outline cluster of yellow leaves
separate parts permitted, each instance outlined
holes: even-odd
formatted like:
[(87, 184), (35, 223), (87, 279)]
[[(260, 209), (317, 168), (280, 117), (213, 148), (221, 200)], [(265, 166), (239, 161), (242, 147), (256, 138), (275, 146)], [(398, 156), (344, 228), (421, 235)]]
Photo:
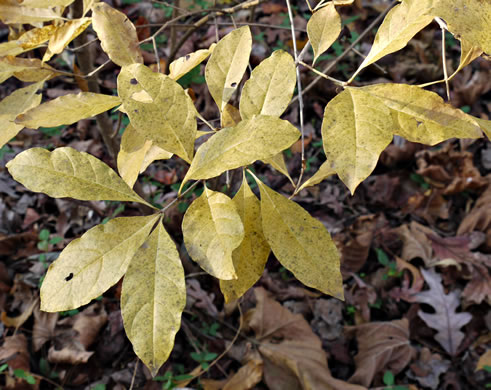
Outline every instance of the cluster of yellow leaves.
[[(248, 26), (236, 29), (209, 48), (189, 54), (170, 63), (170, 74), (155, 73), (144, 65), (135, 27), (127, 17), (104, 2), (84, 0), (84, 17), (74, 20), (65, 20), (63, 10), (74, 0), (23, 0), (0, 0), (0, 19), (6, 23), (30, 24), (35, 27), (0, 45), (0, 83), (12, 76), (34, 84), (18, 90), (0, 102), (1, 147), (24, 127), (37, 128), (71, 124), (116, 107), (129, 117), (130, 123), (123, 136), (117, 160), (119, 174), (93, 156), (67, 148), (59, 148), (51, 152), (37, 147), (24, 151), (7, 164), (11, 176), (28, 188), (55, 197), (71, 197), (83, 200), (109, 200), (138, 202), (155, 209), (131, 189), (138, 177), (153, 161), (178, 156), (191, 165), (181, 185), (190, 180), (206, 180), (238, 167), (244, 170), (242, 185), (233, 198), (204, 186), (204, 192), (188, 207), (182, 226), (184, 243), (189, 254), (204, 270), (220, 279), (220, 287), (227, 302), (240, 298), (261, 276), (270, 252), (304, 284), (342, 299), (343, 293), (338, 251), (324, 226), (293, 201), (274, 191), (253, 175), (260, 192), (260, 201), (248, 185), (245, 168), (257, 161), (268, 163), (290, 179), (282, 153), (299, 139), (300, 133), (292, 124), (280, 118), (290, 103), (296, 83), (296, 65), (290, 54), (279, 49), (255, 68), (242, 88), (238, 108), (231, 104), (247, 69), (252, 46), (252, 36)], [(137, 354), (155, 375), (170, 354), (185, 303), (184, 272), (174, 243), (162, 224), (162, 211), (150, 216), (117, 218), (91, 229), (68, 245), (49, 269), (41, 289), (41, 304), (44, 311), (58, 311), (76, 308), (99, 296), (124, 276), (121, 304), (125, 328)], [(359, 88), (347, 87), (326, 105), (322, 127), (323, 144), (327, 160), (313, 176), (297, 188), (295, 193), (336, 173), (352, 192), (373, 170), (380, 154), (396, 134), (416, 142), (432, 145), (452, 137), (475, 138), (491, 132), (490, 122), (472, 117), (446, 103), (437, 95), (419, 87), (400, 84), (380, 84)], [(484, 52), (490, 52), (491, 4), (487, 2), (459, 0), (450, 4), (444, 0), (404, 0), (388, 13), (378, 32), (371, 50), (357, 72), (386, 55), (404, 47), (410, 39), (436, 17), (444, 18), (450, 31), (462, 40), (462, 58), (458, 71)], [(44, 81), (59, 74), (45, 62), (60, 52), (91, 24), (110, 60), (122, 67), (117, 82), (118, 97), (86, 92), (66, 95), (41, 104), (40, 94)], [(197, 131), (197, 112), (189, 94), (175, 81), (208, 58), (205, 70), (206, 83), (221, 114), (221, 129), (215, 132), (195, 151), (195, 139), (204, 133)], [(335, 6), (351, 4), (351, 0), (340, 0), (320, 3), (306, 27), (314, 53), (314, 62), (330, 47), (341, 31), (341, 20)], [(47, 49), (42, 60), (15, 57), (47, 42)]]

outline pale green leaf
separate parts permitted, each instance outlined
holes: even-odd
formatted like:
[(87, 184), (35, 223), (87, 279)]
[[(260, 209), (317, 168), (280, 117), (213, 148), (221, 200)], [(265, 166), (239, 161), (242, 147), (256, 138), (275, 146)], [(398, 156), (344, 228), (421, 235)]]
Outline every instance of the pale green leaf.
[(314, 58), (313, 63), (315, 63), (319, 56), (325, 52), (337, 39), (341, 31), (341, 18), (335, 8), (334, 3), (330, 2), (324, 7), (314, 13), (307, 23), (307, 33), (314, 52)]
[(140, 64), (134, 64), (123, 67), (118, 77), (118, 93), (123, 101), (124, 109), (127, 113), (133, 126), (137, 132), (141, 133), (144, 138), (152, 141), (154, 146), (175, 154), (190, 163), (193, 156), (197, 125), (196, 118), (196, 111), (192, 101), (180, 85), (169, 77), (162, 74), (152, 72), (148, 67)]
[(481, 138), (482, 134), (474, 118), (448, 104), (437, 94), (418, 87), (404, 84), (389, 84), (379, 84), (361, 88), (361, 90), (370, 95), (375, 99), (379, 99), (389, 108), (395, 112), (394, 119), (395, 128), (394, 133), (414, 142), (433, 145), (451, 138)]
[(208, 49), (202, 49), (186, 55), (175, 60), (169, 65), (169, 77), (175, 80), (177, 80), (186, 74), (204, 61), (213, 51), (216, 45), (214, 42)]
[(455, 0), (451, 1), (445, 0), (433, 0), (432, 14), (441, 18), (447, 23), (448, 28), (457, 38), (461, 37), (475, 46), (479, 47), (486, 53), (491, 53), (491, 2), (488, 0)]
[(276, 155), (268, 159), (263, 160), (264, 163), (269, 164), (275, 169), (279, 172), (286, 176), (290, 182), (294, 185), (295, 185), (290, 175), (289, 174), (288, 169), (285, 162), (284, 156), (282, 152), (281, 152)]
[(186, 304), (186, 290), (184, 272), (175, 244), (160, 222), (145, 243), (134, 256), (130, 263), (123, 282), (121, 296), (121, 312), (126, 333), (136, 354), (150, 370), (154, 377), (162, 365), (168, 358), (173, 348), (175, 336), (180, 327), (181, 316)]
[(251, 119), (255, 115), (262, 115), (281, 116), (288, 106), (291, 100), (296, 83), (296, 70), (294, 61), (290, 54), (282, 50), (277, 50), (268, 58), (262, 61), (253, 71), (249, 80), (246, 81), (242, 90), (240, 104), (240, 113), (243, 120)]
[(301, 185), (298, 191), (298, 192), (307, 187), (314, 186), (320, 183), (326, 179), (327, 178), (335, 174), (335, 169), (331, 168), (331, 164), (327, 161), (321, 165), (316, 173)]
[(0, 3), (0, 20), (6, 24), (13, 24), (17, 23), (22, 24), (33, 24), (58, 19), (63, 19), (60, 14), (51, 8), (38, 8), (19, 5), (19, 3), (15, 0), (2, 0)]
[(225, 298), (225, 302), (230, 302), (239, 298), (258, 281), (262, 274), (270, 252), (270, 248), (262, 232), (260, 202), (251, 190), (244, 174), (242, 185), (233, 200), (244, 226), (244, 237), (239, 247), (234, 250), (232, 254), (233, 264), (237, 275), (237, 279), (229, 280), (220, 280), (220, 288)]
[(77, 94), (70, 94), (62, 96), (42, 104), (20, 115), (16, 119), (16, 123), (31, 128), (36, 129), (40, 127), (53, 127), (71, 124), (83, 119), (89, 118), (111, 109), (121, 103), (119, 97), (89, 92), (81, 92)]
[(343, 299), (343, 285), (340, 270), (340, 256), (337, 249), (328, 232), (321, 222), (315, 219), (299, 205), (274, 191), (257, 179), (261, 194), (261, 211), (263, 230), (265, 237), (275, 256), (282, 265), (295, 275), (297, 279), (307, 286), (318, 289), (324, 293), (329, 294), (339, 299)]
[(117, 157), (117, 164), (119, 173), (125, 182), (132, 188), (137, 179), (138, 175), (144, 171), (153, 161), (172, 158), (172, 154), (167, 152), (160, 148), (152, 145), (152, 141), (147, 140), (130, 125), (128, 125), (123, 134), (121, 142), (121, 147)]
[(393, 131), (391, 112), (379, 98), (365, 92), (361, 89), (348, 87), (328, 103), (325, 109), (322, 127), (322, 138), (327, 160), (331, 162), (331, 166), (353, 194), (360, 182), (367, 178), (376, 166), (379, 156), (393, 138), (392, 129)]
[(205, 187), (203, 194), (192, 203), (184, 216), (182, 225), (183, 237), (186, 248), (191, 258), (199, 264), (206, 272), (220, 279), (228, 280), (237, 278), (232, 257), (232, 253), (241, 243), (244, 237), (244, 227), (234, 202), (224, 194), (210, 190)]
[(135, 193), (111, 168), (101, 161), (88, 153), (78, 151), (69, 147), (56, 148), (52, 153), (42, 148), (32, 148), (20, 153), (6, 165), (13, 178), (32, 191), (44, 193), (54, 198), (69, 197), (81, 200), (105, 200), (139, 202), (152, 207)]
[(135, 26), (131, 22), (126, 15), (103, 2), (99, 2), (92, 5), (92, 20), (93, 28), (100, 40), (102, 48), (113, 62), (120, 66), (129, 65), (135, 63), (143, 63), (143, 58), (139, 47), (139, 43)]
[(351, 80), (365, 67), (375, 62), (386, 55), (397, 51), (405, 47), (410, 40), (420, 31), (433, 21), (433, 16), (429, 14), (433, 0), (405, 0), (400, 4), (395, 6), (386, 16), (376, 35), (374, 42), (370, 51), (358, 69), (352, 77)]
[(210, 93), (221, 111), (223, 110), (241, 81), (248, 64), (252, 46), (252, 38), (249, 26), (244, 26), (233, 31), (220, 40), (214, 50), (205, 68), (205, 77)]
[(159, 216), (153, 215), (142, 217), (128, 217), (116, 218), (103, 225), (98, 225), (88, 231), (79, 238), (72, 241), (62, 252), (56, 261), (51, 264), (41, 287), (41, 310), (51, 312), (75, 309), (88, 303), (102, 294), (108, 289), (119, 281), (126, 271), (133, 256), (144, 242)]
[(16, 116), (40, 104), (42, 96), (36, 92), (43, 86), (44, 82), (38, 82), (27, 87), (21, 88), (16, 90), (11, 94), (0, 102), (0, 148), (4, 146), (8, 141), (14, 137), (23, 129), (24, 125), (19, 125), (14, 122)]
[(222, 129), (199, 147), (183, 182), (192, 179), (205, 179), (217, 176), (226, 171), (251, 164), (257, 160), (262, 160), (271, 158), (289, 147), (299, 138), (300, 134), (298, 130), (288, 122), (272, 116), (256, 116), (249, 120), (241, 121), (238, 126)]
[(68, 21), (64, 24), (58, 27), (55, 32), (50, 38), (49, 42), (48, 47), (43, 57), (43, 62), (49, 61), (53, 55), (61, 53), (69, 43), (84, 31), (91, 24), (92, 18), (83, 17), (85, 18), (76, 19)]

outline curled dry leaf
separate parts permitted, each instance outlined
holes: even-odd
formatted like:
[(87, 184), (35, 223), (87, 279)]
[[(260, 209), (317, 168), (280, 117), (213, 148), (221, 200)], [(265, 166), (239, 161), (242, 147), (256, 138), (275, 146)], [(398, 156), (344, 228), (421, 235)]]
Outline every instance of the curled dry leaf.
[(429, 349), (425, 347), (421, 351), (418, 358), (410, 366), (412, 372), (408, 373), (409, 378), (414, 379), (422, 386), (425, 388), (429, 388), (435, 390), (439, 389), (440, 381), (439, 376), (448, 370), (451, 365), (450, 361), (442, 359), (440, 355), (431, 353)]
[(93, 19), (85, 17), (86, 18), (82, 18), (68, 21), (64, 24), (58, 27), (52, 36), (50, 36), (48, 47), (43, 57), (43, 62), (49, 61), (53, 55), (61, 53), (69, 43), (82, 33), (91, 23)]
[(321, 340), (313, 333), (311, 328), (302, 315), (294, 314), (269, 297), (265, 289), (255, 287), (254, 291), (257, 303), (256, 307), (246, 314), (247, 325), (254, 330), (256, 338), (259, 343), (258, 349), (264, 361), (264, 379), (270, 390), (282, 390), (286, 389), (297, 390), (303, 389), (320, 390), (364, 390), (362, 386), (353, 385), (332, 377), (327, 366), (327, 356), (323, 349)]
[(35, 352), (39, 351), (44, 344), (54, 338), (56, 325), (59, 317), (59, 313), (48, 313), (40, 310), (39, 305), (34, 308), (34, 322), (32, 340), (33, 344), (33, 348)]
[(355, 372), (348, 382), (355, 383), (366, 386), (370, 386), (375, 375), (380, 372), (390, 370), (393, 374), (397, 374), (403, 370), (411, 361), (414, 352), (409, 340), (409, 324), (408, 319), (404, 319), (387, 322), (373, 322), (349, 328), (349, 331), (355, 331), (358, 344), (358, 352), (354, 359), (357, 367)]
[(435, 310), (435, 314), (426, 313), (420, 310), (418, 314), (428, 326), (438, 331), (435, 338), (445, 350), (448, 353), (453, 356), (457, 354), (459, 345), (464, 338), (464, 334), (459, 330), (465, 325), (471, 321), (472, 317), (470, 313), (464, 312), (457, 313), (455, 309), (460, 305), (459, 294), (456, 290), (451, 291), (447, 294), (444, 293), (441, 277), (435, 271), (422, 269), (421, 271), (430, 289), (417, 294), (414, 298), (419, 302), (431, 305)]
[(402, 240), (403, 242), (402, 254), (401, 255), (402, 259), (409, 262), (411, 260), (415, 258), (422, 258), (427, 268), (433, 265), (432, 256), (432, 248), (430, 240), (427, 235), (435, 233), (430, 229), (414, 221), (413, 221), (408, 225), (403, 225), (396, 229), (395, 230)]

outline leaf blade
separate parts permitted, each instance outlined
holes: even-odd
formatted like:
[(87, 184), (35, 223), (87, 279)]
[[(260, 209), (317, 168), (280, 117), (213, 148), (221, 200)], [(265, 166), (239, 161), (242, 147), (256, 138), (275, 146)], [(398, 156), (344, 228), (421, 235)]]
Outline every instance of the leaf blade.
[(126, 333), (132, 344), (136, 354), (150, 370), (154, 377), (159, 369), (169, 356), (172, 350), (175, 336), (180, 327), (181, 315), (186, 303), (186, 289), (183, 267), (174, 243), (160, 221), (158, 226), (147, 239), (146, 246), (142, 246), (134, 256), (130, 263), (123, 282), (121, 298), (121, 312)]
[[(116, 218), (103, 225), (98, 225), (88, 231), (79, 238), (72, 241), (62, 252), (57, 260), (51, 264), (41, 287), (41, 310), (51, 312), (69, 310), (76, 308), (88, 303), (93, 299), (99, 296), (118, 281), (124, 274), (134, 254), (146, 239), (158, 217), (154, 215), (143, 217), (126, 217)], [(83, 252), (84, 256), (79, 255)]]
[(307, 23), (307, 33), (314, 52), (314, 58), (313, 63), (333, 44), (339, 35), (342, 29), (340, 16), (336, 10), (334, 2), (330, 2), (324, 7), (314, 13)]
[(237, 278), (232, 258), (232, 253), (242, 242), (244, 235), (244, 228), (234, 202), (224, 194), (210, 190), (205, 187), (203, 194), (192, 203), (184, 216), (182, 226), (184, 242), (186, 248), (192, 259), (198, 263), (206, 272), (220, 279), (228, 280)]

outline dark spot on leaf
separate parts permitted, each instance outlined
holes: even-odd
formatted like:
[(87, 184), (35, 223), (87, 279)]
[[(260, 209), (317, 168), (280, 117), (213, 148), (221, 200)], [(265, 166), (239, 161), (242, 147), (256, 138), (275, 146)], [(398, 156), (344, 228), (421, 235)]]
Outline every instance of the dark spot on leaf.
[(190, 55), (188, 55), (190, 54), (186, 55), (185, 60), (186, 58), (186, 61), (190, 59)]
[(138, 109), (135, 109), (134, 112), (137, 113), (139, 112)]
[(138, 81), (134, 78), (133, 77), (130, 81), (130, 84), (134, 85), (138, 84)]
[(72, 273), (71, 273), (65, 278), (65, 282), (66, 280), (67, 282), (71, 280), (73, 278), (74, 274)]
[(235, 88), (237, 85), (236, 81), (235, 83), (234, 81), (231, 85), (231, 87)]

